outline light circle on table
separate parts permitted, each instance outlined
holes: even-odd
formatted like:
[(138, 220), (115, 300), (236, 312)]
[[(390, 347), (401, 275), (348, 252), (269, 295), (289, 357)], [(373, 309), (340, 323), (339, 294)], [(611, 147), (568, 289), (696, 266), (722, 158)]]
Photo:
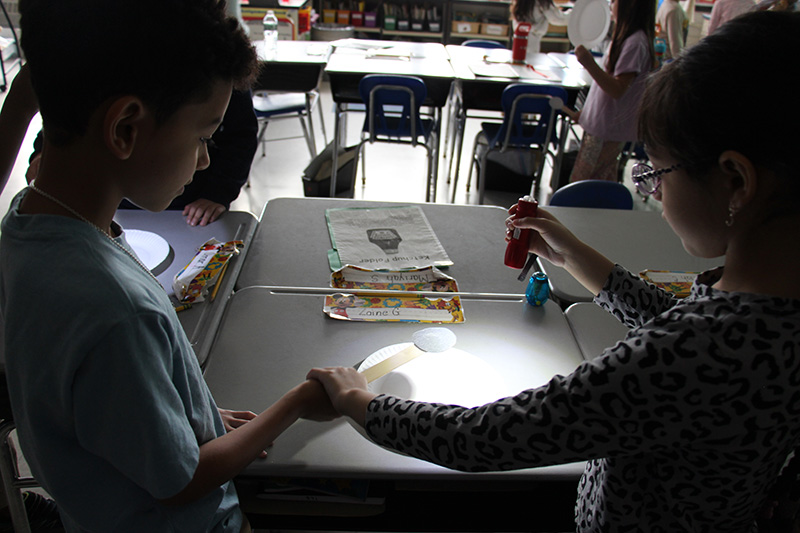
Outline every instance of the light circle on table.
[(611, 20), (610, 6), (607, 0), (578, 0), (570, 14), (567, 27), (569, 40), (575, 46), (582, 45), (589, 49), (601, 43), (607, 34)]
[[(519, 392), (519, 390), (510, 390), (501, 375), (490, 365), (478, 357), (456, 348), (451, 348), (443, 352), (435, 353), (425, 353), (370, 383), (368, 387), (371, 392), (391, 395), (406, 399), (472, 407), (479, 406)], [(414, 343), (401, 343), (382, 348), (369, 356), (358, 367), (358, 371), (362, 372), (408, 347)], [(365, 429), (348, 418), (349, 422), (361, 435), (370, 440)]]
[(148, 231), (132, 229), (126, 229), (124, 232), (126, 241), (134, 251), (139, 259), (146, 267), (152, 271), (156, 269), (169, 258), (170, 252), (170, 247), (168, 242), (158, 234)]
[[(411, 400), (461, 405), (467, 407), (475, 407), (518, 392), (508, 390), (502, 377), (497, 370), (480, 358), (457, 348), (451, 348), (445, 351), (437, 353), (425, 353), (369, 384), (369, 391), (381, 394), (387, 394)], [(401, 343), (382, 348), (365, 359), (357, 369), (361, 372), (379, 363), (411, 345), (413, 343)]]

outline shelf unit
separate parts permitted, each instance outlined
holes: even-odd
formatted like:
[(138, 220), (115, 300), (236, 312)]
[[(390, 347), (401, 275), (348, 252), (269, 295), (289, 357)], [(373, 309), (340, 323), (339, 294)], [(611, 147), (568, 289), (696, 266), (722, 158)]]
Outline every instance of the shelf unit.
[(494, 40), (510, 47), (512, 36), (512, 26), (510, 20), (510, 0), (450, 0), (450, 11), (451, 17), (448, 23), (448, 42), (454, 44), (471, 39)]
[[(353, 0), (315, 0), (315, 9), (320, 15), (320, 23), (347, 23), (352, 25), (356, 34), (367, 38), (388, 39), (405, 39), (431, 41), (456, 44), (468, 39), (488, 39), (495, 40), (509, 46), (511, 41), (511, 33), (509, 19), (510, 0), (427, 0), (423, 2), (408, 0), (368, 0), (360, 3)], [(416, 30), (410, 28), (412, 21), (408, 21), (409, 29), (400, 28), (401, 20), (387, 20), (386, 14), (405, 10), (411, 14), (415, 7), (424, 9), (427, 14), (434, 8), (439, 20), (438, 29), (431, 31), (426, 20), (422, 29)], [(340, 11), (350, 12), (359, 4), (363, 5), (364, 13), (374, 13), (375, 26), (353, 25), (346, 14), (343, 18), (339, 16)], [(454, 13), (468, 13), (475, 18), (474, 31), (460, 33), (453, 27)], [(500, 29), (500, 35), (491, 35), (481, 31), (487, 16), (495, 29)]]

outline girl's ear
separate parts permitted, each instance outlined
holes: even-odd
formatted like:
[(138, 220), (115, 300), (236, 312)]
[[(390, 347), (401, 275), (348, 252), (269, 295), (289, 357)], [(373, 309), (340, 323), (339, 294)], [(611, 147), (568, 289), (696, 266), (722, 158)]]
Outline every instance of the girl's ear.
[(128, 159), (133, 152), (137, 140), (142, 132), (144, 122), (148, 117), (147, 109), (139, 98), (134, 96), (124, 96), (113, 101), (106, 111), (103, 124), (103, 133), (106, 146), (114, 156), (122, 160)]
[(755, 167), (747, 157), (736, 151), (728, 150), (721, 154), (718, 161), (721, 170), (727, 182), (730, 194), (730, 206), (737, 210), (749, 204), (755, 196), (759, 183), (758, 178), (758, 174)]

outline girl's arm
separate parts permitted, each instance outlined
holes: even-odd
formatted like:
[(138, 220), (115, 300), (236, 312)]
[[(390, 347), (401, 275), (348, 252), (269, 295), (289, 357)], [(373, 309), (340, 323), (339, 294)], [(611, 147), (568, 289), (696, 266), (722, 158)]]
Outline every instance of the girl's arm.
[(590, 51), (586, 49), (583, 45), (579, 45), (575, 50), (576, 57), (601, 89), (615, 99), (622, 97), (626, 92), (635, 78), (637, 73), (635, 72), (628, 72), (615, 76), (611, 75), (598, 65)]
[(507, 240), (515, 228), (532, 229), (529, 246), (530, 251), (558, 266), (566, 270), (589, 291), (594, 295), (598, 295), (602, 290), (610, 274), (614, 267), (614, 263), (599, 252), (580, 240), (552, 215), (545, 210), (540, 208), (536, 217), (531, 217), (515, 219), (513, 215), (516, 211), (516, 204), (509, 211), (512, 216), (508, 218), (506, 222), (508, 230)]

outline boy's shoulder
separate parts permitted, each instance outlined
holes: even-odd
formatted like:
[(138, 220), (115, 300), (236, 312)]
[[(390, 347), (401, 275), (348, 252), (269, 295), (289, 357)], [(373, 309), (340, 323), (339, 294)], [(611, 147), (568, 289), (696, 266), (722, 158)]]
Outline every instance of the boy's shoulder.
[(6, 306), (28, 302), (43, 307), (57, 306), (61, 311), (79, 310), (84, 306), (98, 315), (101, 308), (105, 314), (97, 319), (109, 319), (118, 313), (138, 313), (144, 311), (168, 311), (170, 303), (161, 285), (124, 250), (120, 241), (115, 241), (92, 226), (82, 221), (53, 215), (20, 215), (13, 204), (4, 220), (0, 240), (0, 258), (4, 280)]

